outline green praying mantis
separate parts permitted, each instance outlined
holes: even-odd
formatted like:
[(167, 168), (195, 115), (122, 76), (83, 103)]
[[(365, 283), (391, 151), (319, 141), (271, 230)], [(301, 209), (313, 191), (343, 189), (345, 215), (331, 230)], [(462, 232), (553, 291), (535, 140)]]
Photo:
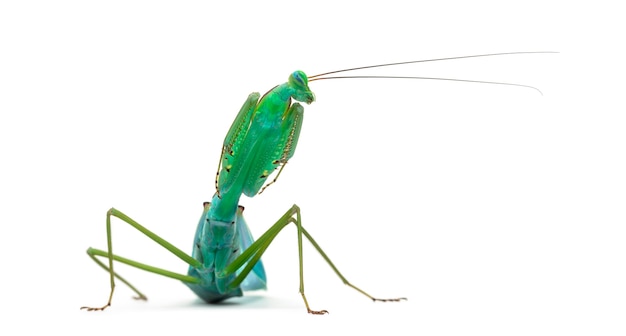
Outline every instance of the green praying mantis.
[[(354, 285), (346, 279), (312, 236), (302, 225), (300, 209), (295, 203), (262, 235), (255, 241), (252, 236), (243, 215), (243, 207), (239, 205), (240, 196), (254, 197), (276, 182), (286, 164), (294, 156), (303, 122), (304, 109), (299, 102), (310, 104), (316, 100), (308, 84), (316, 80), (351, 78), (387, 78), (440, 80), (507, 85), (537, 89), (531, 86), (510, 83), (426, 77), (370, 76), (337, 76), (333, 74), (364, 69), (414, 63), (456, 59), (547, 52), (509, 52), (423, 60), (383, 64), (339, 70), (308, 77), (302, 70), (293, 72), (286, 83), (280, 84), (261, 96), (257, 93), (250, 94), (235, 118), (223, 142), (215, 183), (215, 192), (210, 203), (206, 202), (195, 233), (192, 255), (188, 255), (114, 207), (106, 213), (107, 250), (88, 248), (87, 253), (95, 262), (110, 274), (110, 293), (106, 305), (99, 307), (80, 307), (90, 311), (102, 311), (111, 305), (117, 279), (134, 291), (137, 299), (146, 300), (146, 296), (124, 278), (114, 271), (114, 261), (182, 281), (199, 297), (208, 303), (216, 303), (232, 297), (242, 296), (244, 291), (266, 288), (266, 274), (260, 258), (281, 230), (293, 222), (297, 228), (300, 284), (299, 291), (309, 314), (324, 315), (328, 310), (311, 310), (304, 291), (302, 242), (304, 237), (310, 242), (345, 285), (349, 286), (374, 301), (395, 302), (407, 299), (403, 297), (384, 299), (376, 298)], [(115, 217), (139, 231), (188, 264), (187, 274), (176, 273), (119, 256), (113, 253), (111, 229), (112, 217)], [(98, 257), (104, 258), (109, 262), (103, 263)], [(276, 171), (274, 178), (269, 178)]]

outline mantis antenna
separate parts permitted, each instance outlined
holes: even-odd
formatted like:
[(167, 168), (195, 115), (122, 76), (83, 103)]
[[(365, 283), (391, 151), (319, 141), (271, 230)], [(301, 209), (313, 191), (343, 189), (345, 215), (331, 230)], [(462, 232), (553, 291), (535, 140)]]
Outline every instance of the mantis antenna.
[(504, 85), (528, 88), (533, 89), (543, 95), (541, 91), (537, 88), (532, 86), (522, 84), (503, 82), (487, 81), (460, 79), (433, 77), (407, 76), (373, 76), (369, 75), (349, 76), (326, 76), (329, 75), (351, 71), (374, 68), (409, 64), (462, 59), (473, 58), (508, 55), (533, 54), (557, 53), (559, 52), (545, 51), (533, 51), (531, 52), (515, 52), (497, 53), (473, 55), (431, 59), (401, 62), (389, 63), (336, 70), (308, 77), (309, 82), (318, 80), (333, 79), (354, 79), (359, 78), (382, 79), (409, 79), (430, 80), (449, 81), (487, 84)]

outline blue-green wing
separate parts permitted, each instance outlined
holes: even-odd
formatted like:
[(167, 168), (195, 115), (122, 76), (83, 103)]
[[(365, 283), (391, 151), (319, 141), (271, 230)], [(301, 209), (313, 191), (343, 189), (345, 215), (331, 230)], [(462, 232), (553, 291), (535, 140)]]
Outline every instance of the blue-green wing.
[[(243, 281), (240, 286), (244, 290), (253, 290), (266, 289), (266, 274), (261, 260), (260, 259)], [(236, 221), (237, 229), (237, 234), (240, 246), (240, 251), (242, 252), (248, 248), (254, 241), (243, 215), (242, 211), (237, 211)], [(248, 263), (246, 263), (240, 267), (240, 268), (236, 273), (238, 276)]]

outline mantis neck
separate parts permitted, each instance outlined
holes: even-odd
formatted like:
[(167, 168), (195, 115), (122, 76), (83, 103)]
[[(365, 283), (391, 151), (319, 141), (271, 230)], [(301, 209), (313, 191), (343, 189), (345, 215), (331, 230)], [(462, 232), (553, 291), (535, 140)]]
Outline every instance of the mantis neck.
[(241, 193), (226, 192), (219, 197), (216, 192), (213, 197), (211, 202), (211, 206), (209, 210), (209, 218), (213, 219), (217, 221), (226, 222), (232, 222), (235, 218), (236, 213)]

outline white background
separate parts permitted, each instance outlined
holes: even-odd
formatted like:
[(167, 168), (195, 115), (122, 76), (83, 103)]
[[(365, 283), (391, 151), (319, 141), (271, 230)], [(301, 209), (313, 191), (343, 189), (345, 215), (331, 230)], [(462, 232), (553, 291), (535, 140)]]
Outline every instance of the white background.
[[(626, 332), (625, 163), (624, 73), (619, 10), (597, 1), (585, 7), (565, 2), (534, 1), (502, 2), (477, 1), (397, 2), (263, 2), (72, 1), (14, 1), (0, 4), (0, 187), (3, 327), (17, 334), (54, 331), (86, 335), (174, 332), (178, 335), (244, 333), (318, 335), (331, 331), (407, 335), (544, 335), (567, 334), (622, 335)], [(264, 255), (270, 290), (215, 306), (204, 305), (180, 282), (122, 267), (117, 269), (150, 297), (148, 302), (133, 302), (129, 289), (119, 285), (111, 308), (102, 314), (79, 311), (81, 305), (104, 305), (108, 296), (108, 276), (84, 254), (88, 246), (106, 248), (105, 211), (113, 205), (188, 252), (203, 202), (210, 198), (222, 140), (242, 102), (251, 91), (267, 91), (298, 68), (312, 74), (349, 67), (397, 61), (497, 52), (556, 50), (561, 54), (514, 56), (433, 63), (383, 70), (384, 74), (434, 76), (523, 83), (541, 88), (543, 96), (532, 90), (501, 86), (425, 81), (341, 80), (311, 83), (318, 100), (308, 107), (298, 149), (277, 183), (255, 199), (241, 198), (253, 234), (260, 235), (294, 202), (302, 207), (304, 224), (349, 279), (376, 296), (407, 296), (408, 302), (376, 305), (343, 285), (308, 244), (305, 250), (306, 293), (313, 308), (330, 310), (328, 317), (307, 316), (299, 295), (295, 230), (288, 227)], [(120, 222), (113, 227), (115, 250), (118, 254), (183, 273), (187, 266)]]

